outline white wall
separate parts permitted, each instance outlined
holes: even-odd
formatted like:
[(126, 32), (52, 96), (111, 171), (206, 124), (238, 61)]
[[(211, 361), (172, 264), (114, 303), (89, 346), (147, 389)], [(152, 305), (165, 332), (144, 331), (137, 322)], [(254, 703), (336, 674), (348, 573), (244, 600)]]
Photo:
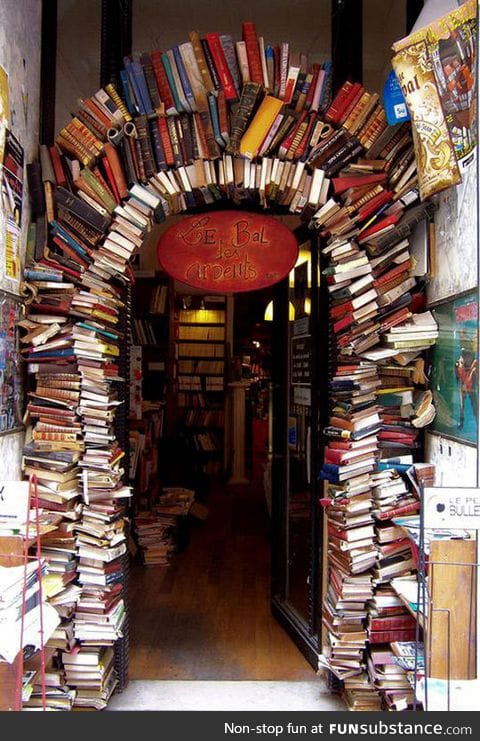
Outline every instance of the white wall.
[[(37, 156), (38, 140), (40, 69), (40, 50), (41, 4), (38, 0), (0, 0), (0, 64), (9, 75), (9, 94), (11, 114), (11, 129), (25, 150), (25, 163), (29, 162)], [(20, 464), (23, 441), (23, 432), (0, 436), (0, 476), (13, 480), (21, 478)], [(22, 220), (22, 265), (24, 255), (29, 217), (28, 194), (26, 192)], [(18, 284), (5, 279), (0, 270), (0, 287), (18, 294)]]

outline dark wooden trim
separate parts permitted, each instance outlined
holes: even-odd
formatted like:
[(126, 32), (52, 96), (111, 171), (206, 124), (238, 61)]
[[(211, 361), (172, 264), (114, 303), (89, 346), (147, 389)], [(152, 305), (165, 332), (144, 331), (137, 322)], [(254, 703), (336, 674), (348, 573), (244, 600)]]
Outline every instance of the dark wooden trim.
[(406, 34), (410, 33), (419, 15), (423, 8), (424, 4), (424, 0), (406, 0)]
[(293, 610), (284, 602), (277, 598), (273, 598), (271, 604), (272, 614), (284, 629), (316, 673), (318, 670), (318, 642), (316, 637), (308, 633), (306, 629), (306, 624), (304, 620), (299, 618)]
[(273, 334), (272, 411), (273, 446), (271, 479), (272, 483), (272, 524), (271, 593), (273, 598), (284, 598), (288, 573), (287, 564), (287, 528), (286, 517), (288, 494), (289, 468), (288, 451), (288, 396), (289, 350), (288, 332), (289, 324), (289, 284), (288, 277), (275, 285), (273, 289)]
[(131, 54), (132, 44), (132, 0), (102, 0), (101, 13), (101, 38), (100, 61), (100, 86), (110, 83), (118, 85), (120, 71), (123, 67), (123, 60), (124, 56)]
[(56, 81), (57, 39), (57, 0), (42, 0), (41, 23), (41, 51), (40, 74), (40, 95), (39, 128), (40, 143), (50, 146), (54, 144), (55, 136), (55, 115)]
[(363, 73), (363, 0), (331, 0), (331, 48), (332, 70), (332, 94), (333, 97), (346, 79), (362, 83)]

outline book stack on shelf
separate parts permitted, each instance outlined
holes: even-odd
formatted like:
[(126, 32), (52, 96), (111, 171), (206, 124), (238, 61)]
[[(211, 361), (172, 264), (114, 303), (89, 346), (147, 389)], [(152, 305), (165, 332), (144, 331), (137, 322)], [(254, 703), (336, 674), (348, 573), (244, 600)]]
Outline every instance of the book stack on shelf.
[[(386, 129), (373, 148), (343, 166), (332, 180), (333, 193), (325, 205), (313, 218), (323, 238), (323, 273), (329, 298), (330, 356), (335, 359), (331, 370), (329, 423), (325, 430), (326, 446), (321, 476), (325, 481), (329, 543), (327, 558), (330, 585), (324, 600), (324, 663), (343, 684), (345, 701), (350, 709), (410, 709), (413, 699), (410, 684), (395, 662), (389, 644), (395, 640), (411, 640), (415, 635), (415, 620), (402, 603), (379, 607), (393, 578), (414, 574), (416, 565), (408, 539), (391, 523), (394, 516), (414, 514), (419, 510), (418, 487), (412, 466), (411, 450), (421, 449), (421, 430), (432, 421), (435, 411), (425, 372), (424, 354), (435, 342), (439, 332), (431, 313), (426, 310), (424, 291), (426, 275), (416, 275), (408, 237), (418, 222), (433, 215), (434, 205), (419, 202), (410, 128), (406, 125)], [(339, 584), (339, 570), (344, 581), (365, 580), (357, 602), (345, 600), (346, 589), (333, 590), (332, 582)], [(330, 107), (336, 109), (340, 92)]]
[(135, 535), (142, 557), (143, 563), (147, 566), (164, 566), (168, 564), (173, 554), (182, 548), (185, 530), (182, 524), (187, 516), (194, 501), (195, 491), (179, 487), (164, 487), (161, 492), (149, 510), (138, 513), (135, 519)]

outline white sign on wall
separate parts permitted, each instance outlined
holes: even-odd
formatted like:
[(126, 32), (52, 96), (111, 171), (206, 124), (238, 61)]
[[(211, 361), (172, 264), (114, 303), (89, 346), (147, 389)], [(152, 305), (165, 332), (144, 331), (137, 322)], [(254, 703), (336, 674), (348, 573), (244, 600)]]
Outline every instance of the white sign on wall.
[(429, 487), (424, 489), (424, 513), (425, 527), (432, 528), (444, 528), (474, 530), (480, 530), (480, 488), (445, 488)]

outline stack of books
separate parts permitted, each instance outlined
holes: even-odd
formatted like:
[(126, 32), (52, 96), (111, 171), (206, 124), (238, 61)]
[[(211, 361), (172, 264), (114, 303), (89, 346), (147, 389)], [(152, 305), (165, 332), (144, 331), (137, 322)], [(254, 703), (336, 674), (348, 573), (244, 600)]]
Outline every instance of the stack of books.
[(180, 549), (183, 531), (182, 524), (187, 516), (194, 501), (195, 491), (181, 487), (165, 487), (155, 502), (149, 510), (138, 512), (134, 519), (134, 531), (141, 554), (143, 562), (146, 566), (164, 566), (169, 563), (173, 554)]
[(384, 646), (373, 646), (370, 650), (368, 658), (368, 671), (370, 680), (374, 687), (381, 693), (384, 704), (386, 710), (399, 711), (413, 710), (414, 696), (413, 688), (410, 681), (409, 672), (397, 663), (395, 655), (389, 645)]
[(112, 647), (100, 647), (78, 648), (70, 653), (62, 652), (62, 659), (67, 685), (75, 687), (74, 707), (87, 707), (102, 710), (106, 707), (109, 698), (113, 692), (117, 683), (114, 667), (114, 652)]

